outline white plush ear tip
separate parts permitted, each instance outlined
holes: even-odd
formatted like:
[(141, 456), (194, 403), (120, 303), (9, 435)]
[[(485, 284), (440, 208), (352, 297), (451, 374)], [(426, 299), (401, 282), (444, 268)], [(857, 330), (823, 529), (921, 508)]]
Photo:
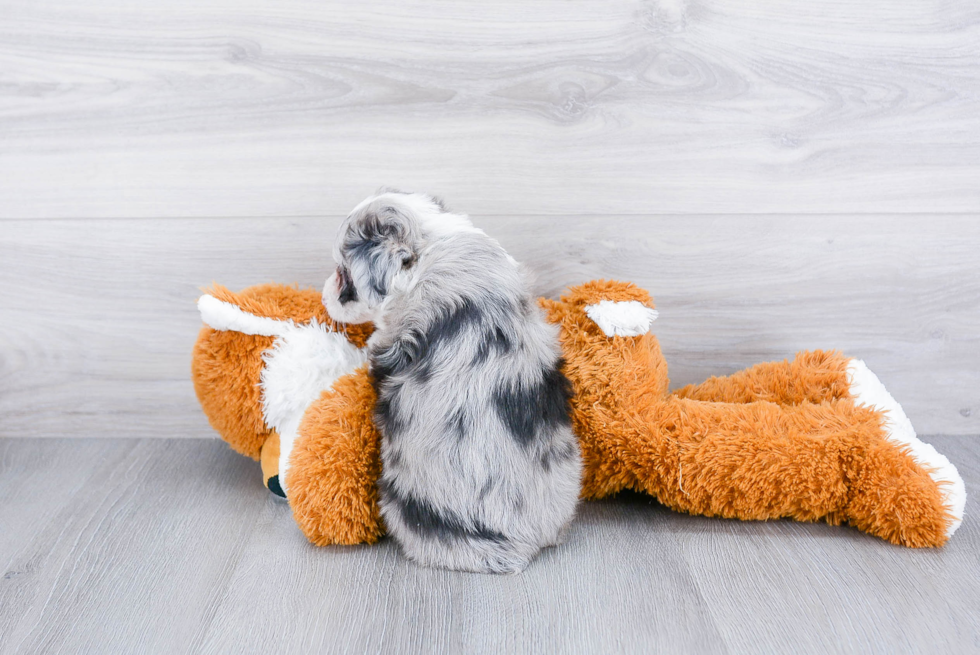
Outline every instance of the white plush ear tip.
[(653, 322), (660, 314), (655, 310), (637, 301), (613, 301), (603, 300), (596, 304), (587, 305), (585, 309), (586, 313), (603, 331), (608, 336), (637, 336), (648, 333)]

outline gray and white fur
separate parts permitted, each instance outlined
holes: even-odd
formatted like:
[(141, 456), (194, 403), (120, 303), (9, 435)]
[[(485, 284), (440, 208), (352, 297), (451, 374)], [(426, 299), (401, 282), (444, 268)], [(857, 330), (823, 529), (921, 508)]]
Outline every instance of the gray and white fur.
[(557, 328), (546, 322), (518, 265), (497, 242), (429, 196), (384, 190), (360, 203), (341, 226), (334, 254), (339, 267), (324, 286), (324, 302), (332, 318), (345, 322), (375, 321), (376, 329), (368, 344), (370, 368), (379, 395), (374, 418), (381, 434), (382, 473), (379, 484), (381, 512), (388, 530), (408, 557), (424, 565), (484, 573), (521, 572), (541, 548), (557, 544), (575, 512), (581, 485), (581, 455), (569, 418), (570, 384), (562, 372)]

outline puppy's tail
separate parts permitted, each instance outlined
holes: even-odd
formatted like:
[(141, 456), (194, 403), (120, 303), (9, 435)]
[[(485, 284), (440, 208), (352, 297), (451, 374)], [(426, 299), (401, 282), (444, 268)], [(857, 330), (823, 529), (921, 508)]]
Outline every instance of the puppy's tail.
[(204, 323), (215, 330), (240, 332), (249, 335), (276, 337), (283, 336), (294, 323), (290, 320), (283, 320), (260, 316), (246, 312), (236, 305), (219, 299), (209, 294), (204, 294), (197, 300), (197, 305)]

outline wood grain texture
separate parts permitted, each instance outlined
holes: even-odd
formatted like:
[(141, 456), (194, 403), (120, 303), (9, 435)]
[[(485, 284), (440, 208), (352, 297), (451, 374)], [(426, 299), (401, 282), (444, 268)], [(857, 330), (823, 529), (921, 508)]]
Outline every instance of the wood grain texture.
[[(474, 217), (476, 221), (535, 272), (537, 293), (553, 297), (568, 285), (602, 277), (632, 280), (653, 292), (661, 313), (655, 325), (676, 387), (811, 348), (838, 349), (865, 360), (905, 408), (920, 434), (980, 434), (980, 257), (980, 223), (974, 217), (922, 216), (792, 217), (779, 216), (553, 218)], [(188, 372), (191, 348), (201, 324), (194, 304), (201, 287), (215, 281), (234, 288), (270, 281), (320, 286), (332, 267), (330, 249), (339, 218), (286, 218), (282, 219), (5, 221), (0, 239), (0, 436), (102, 436), (203, 437), (211, 434), (193, 394)]]
[[(260, 485), (258, 465), (232, 453), (224, 444), (202, 440), (0, 440), (0, 636), (0, 653), (109, 652), (254, 653), (590, 653), (681, 652), (716, 653), (971, 653), (980, 642), (979, 529), (971, 513), (947, 547), (936, 550), (903, 549), (848, 528), (782, 521), (753, 523), (694, 517), (671, 512), (641, 494), (584, 504), (565, 545), (544, 553), (520, 576), (480, 576), (419, 568), (404, 559), (389, 539), (375, 546), (315, 548), (296, 529), (286, 505), (276, 500)], [(980, 492), (980, 439), (936, 436), (930, 440), (959, 467), (971, 496)]]
[(819, 212), (978, 212), (980, 205), (980, 8), (973, 0), (760, 3), (753, 0), (613, 0), (569, 3), (562, 0), (404, 3), (385, 1), (144, 0), (126, 3), (5, 0), (0, 18), (0, 217), (79, 217), (272, 216), (340, 214), (381, 183), (441, 193), (480, 215)]
[[(585, 505), (566, 546), (546, 553), (521, 577), (487, 578), (416, 568), (388, 541), (375, 547), (313, 549), (261, 485), (257, 466), (227, 449), (211, 435), (189, 383), (189, 353), (200, 323), (193, 304), (200, 286), (216, 281), (235, 288), (272, 280), (320, 285), (331, 266), (328, 252), (339, 217), (381, 183), (442, 194), (537, 271), (537, 292), (555, 296), (564, 286), (597, 277), (630, 279), (652, 291), (662, 312), (656, 326), (676, 386), (807, 348), (838, 348), (866, 360), (907, 410), (920, 433), (980, 435), (980, 6), (970, 0), (762, 3), (751, 0), (440, 1), (177, 0), (3, 1), (0, 20), (0, 437), (0, 466), (0, 653), (125, 652), (761, 652), (969, 652), (980, 648), (980, 530), (970, 514), (950, 545), (938, 551), (903, 550), (846, 528), (778, 522), (749, 524), (679, 515), (636, 495)], [(959, 467), (974, 498), (980, 488), (980, 437), (930, 438)]]

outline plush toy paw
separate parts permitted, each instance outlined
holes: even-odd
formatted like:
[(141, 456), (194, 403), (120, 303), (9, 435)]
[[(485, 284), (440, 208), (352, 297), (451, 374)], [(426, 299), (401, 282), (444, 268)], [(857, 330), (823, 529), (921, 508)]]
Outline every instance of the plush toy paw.
[(903, 410), (872, 371), (861, 360), (851, 359), (847, 368), (850, 391), (855, 404), (876, 409), (884, 414), (884, 429), (888, 440), (905, 448), (916, 463), (923, 468), (938, 486), (949, 517), (946, 530), (946, 537), (951, 537), (962, 522), (965, 508), (966, 494), (964, 482), (953, 464), (932, 446), (919, 440), (912, 425)]

